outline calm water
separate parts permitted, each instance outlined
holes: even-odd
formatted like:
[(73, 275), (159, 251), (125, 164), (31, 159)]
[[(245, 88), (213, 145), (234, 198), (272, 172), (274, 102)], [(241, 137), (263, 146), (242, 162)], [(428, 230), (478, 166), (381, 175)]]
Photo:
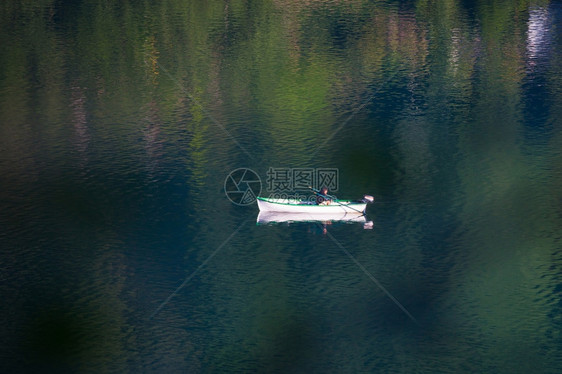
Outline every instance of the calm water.
[[(2, 301), (0, 372), (405, 372), (556, 373), (562, 368), (562, 171), (562, 5), (560, 1), (431, 2), (427, 1), (206, 1), (112, 2), (5, 1), (0, 6), (0, 294)], [(321, 224), (304, 222), (256, 225), (257, 205), (234, 205), (227, 196), (226, 176), (238, 168), (249, 168), (260, 177), (261, 195), (270, 195), (282, 176), (271, 171), (337, 169), (336, 196), (350, 199), (370, 192), (377, 201), (366, 210), (372, 229), (356, 223)]]

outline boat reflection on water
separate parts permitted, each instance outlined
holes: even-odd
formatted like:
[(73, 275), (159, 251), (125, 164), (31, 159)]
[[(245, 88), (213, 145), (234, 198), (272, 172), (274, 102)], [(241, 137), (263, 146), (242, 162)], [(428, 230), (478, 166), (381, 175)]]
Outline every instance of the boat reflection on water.
[(273, 212), (259, 212), (257, 219), (257, 225), (263, 225), (283, 223), (289, 224), (303, 222), (322, 224), (325, 228), (327, 224), (337, 223), (358, 223), (362, 224), (364, 229), (373, 229), (373, 222), (367, 219), (365, 215), (361, 214), (340, 212), (327, 214), (325, 213), (295, 213)]

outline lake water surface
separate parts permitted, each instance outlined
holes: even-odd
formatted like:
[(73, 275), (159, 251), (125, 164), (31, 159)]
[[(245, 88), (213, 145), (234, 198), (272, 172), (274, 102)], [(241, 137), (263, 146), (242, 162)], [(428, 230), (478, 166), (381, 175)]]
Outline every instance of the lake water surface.
[[(2, 302), (0, 372), (315, 372), (319, 373), (404, 372), (556, 373), (562, 368), (562, 5), (560, 1), (241, 1), (51, 1), (5, 1), (0, 6), (0, 287)], [(251, 193), (309, 195), (306, 186), (328, 184), (337, 197), (356, 199), (367, 193), (376, 197), (365, 218), (373, 223), (311, 222), (256, 224), (258, 210)], [(234, 187), (227, 177), (238, 169), (252, 171), (258, 179), (234, 179)]]

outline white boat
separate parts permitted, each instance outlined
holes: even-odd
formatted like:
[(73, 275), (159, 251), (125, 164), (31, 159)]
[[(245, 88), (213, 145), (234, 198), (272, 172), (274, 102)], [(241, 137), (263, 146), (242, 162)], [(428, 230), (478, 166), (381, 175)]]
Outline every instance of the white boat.
[(356, 212), (350, 213), (345, 212), (331, 213), (300, 213), (266, 212), (260, 211), (257, 218), (257, 224), (282, 223), (307, 222), (317, 222), (322, 223), (339, 221), (348, 223), (356, 222), (365, 224), (367, 221), (365, 215)]
[(348, 213), (364, 214), (367, 203), (373, 200), (368, 200), (366, 196), (361, 202), (342, 200), (334, 200), (328, 205), (319, 205), (313, 202), (304, 200), (267, 198), (263, 197), (257, 197), (257, 201), (260, 212), (272, 212), (295, 213), (329, 214)]

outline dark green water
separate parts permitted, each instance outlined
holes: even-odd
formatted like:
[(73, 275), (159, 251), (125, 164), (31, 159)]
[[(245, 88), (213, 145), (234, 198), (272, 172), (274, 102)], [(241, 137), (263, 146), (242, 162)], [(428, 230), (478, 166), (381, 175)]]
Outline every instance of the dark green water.
[[(556, 373), (562, 366), (562, 5), (560, 1), (178, 1), (7, 1), (0, 5), (0, 291), (2, 302), (0, 372), (384, 372)], [(261, 178), (262, 195), (268, 195), (269, 168), (338, 169), (337, 197), (355, 198), (369, 192), (377, 199), (366, 211), (372, 230), (359, 223), (334, 223), (324, 228), (314, 223), (256, 225), (257, 205), (234, 205), (226, 196), (225, 178), (237, 168), (250, 168)]]

